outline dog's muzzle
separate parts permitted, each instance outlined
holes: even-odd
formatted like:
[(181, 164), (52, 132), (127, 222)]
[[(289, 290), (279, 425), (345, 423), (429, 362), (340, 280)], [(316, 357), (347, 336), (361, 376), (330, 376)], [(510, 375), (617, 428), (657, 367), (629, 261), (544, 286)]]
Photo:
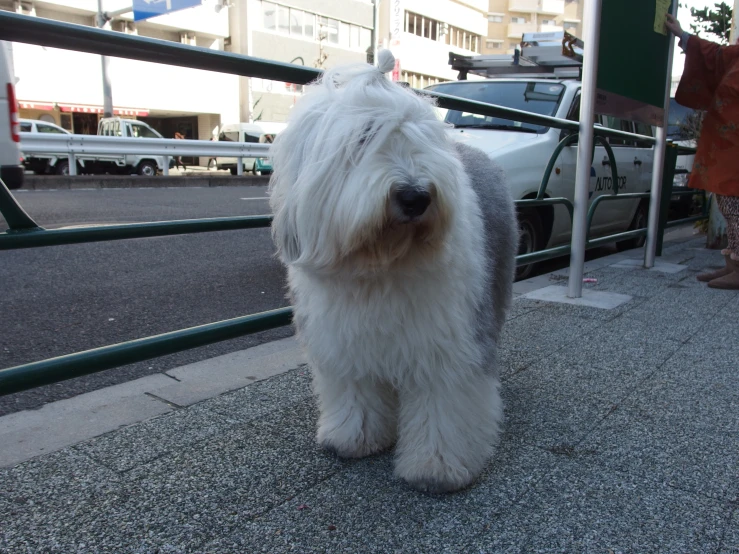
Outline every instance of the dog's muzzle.
[(396, 188), (393, 194), (393, 201), (401, 213), (410, 220), (420, 217), (427, 209), (431, 202), (431, 194), (425, 189), (408, 185), (404, 185)]

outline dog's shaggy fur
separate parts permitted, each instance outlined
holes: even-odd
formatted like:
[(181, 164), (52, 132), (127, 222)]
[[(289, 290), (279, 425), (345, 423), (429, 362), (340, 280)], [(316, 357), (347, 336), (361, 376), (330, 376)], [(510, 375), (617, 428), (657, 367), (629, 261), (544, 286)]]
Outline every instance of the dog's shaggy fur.
[(433, 110), (432, 102), (388, 80), (384, 75), (395, 63), (390, 51), (381, 51), (379, 68), (361, 64), (328, 70), (294, 107), (286, 129), (276, 138), (271, 155), (274, 169), (270, 185), (270, 203), (274, 212), (273, 235), (280, 257), (287, 267), (298, 335), (307, 350), (320, 407), (317, 441), (343, 457), (363, 457), (396, 446), (395, 473), (418, 489), (434, 492), (454, 491), (470, 484), (480, 473), (494, 449), (503, 415), (495, 351), (511, 296), (518, 236), (513, 203), (500, 170), (480, 151), (452, 142)]

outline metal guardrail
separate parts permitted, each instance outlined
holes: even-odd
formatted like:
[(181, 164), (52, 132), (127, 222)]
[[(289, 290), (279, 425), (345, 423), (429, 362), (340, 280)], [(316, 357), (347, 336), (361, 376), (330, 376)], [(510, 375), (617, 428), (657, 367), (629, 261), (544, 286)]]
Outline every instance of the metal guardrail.
[(22, 133), (20, 148), (25, 155), (31, 154), (64, 157), (68, 159), (70, 175), (76, 175), (77, 161), (84, 167), (85, 162), (98, 160), (114, 162), (130, 155), (141, 156), (164, 157), (162, 164), (165, 176), (168, 173), (170, 158), (181, 156), (199, 156), (237, 158), (237, 175), (243, 174), (243, 158), (269, 158), (269, 144), (222, 141), (188, 140), (157, 138), (138, 138), (69, 134)]
[(71, 134), (67, 135), (61, 134), (56, 135), (40, 133), (23, 133), (21, 137), (20, 150), (26, 154), (49, 154), (74, 155), (78, 158), (93, 156), (143, 155), (162, 156), (258, 157), (269, 158), (269, 144), (224, 141), (184, 140), (160, 138), (135, 138)]
[[(0, 11), (0, 39), (198, 69), (305, 84), (320, 76), (320, 70), (152, 39)], [(292, 317), (292, 310), (284, 308), (129, 342), (0, 370), (0, 396), (143, 360), (288, 324)], [(0, 233), (0, 249), (24, 248), (97, 241), (264, 227), (270, 226), (271, 216), (221, 218), (103, 226), (72, 229), (44, 230), (18, 204), (0, 180), (0, 209), (9, 226), (8, 232)], [(575, 122), (425, 91), (415, 92), (436, 97), (439, 107), (498, 117), (577, 132), (580, 126)], [(562, 149), (576, 139), (566, 136), (552, 154), (535, 199), (516, 201), (518, 207), (531, 207), (565, 205), (572, 216), (572, 202), (565, 198), (546, 198), (546, 189), (552, 167)], [(197, 155), (209, 155), (215, 143), (201, 140), (203, 145), (171, 140), (173, 150), (169, 150), (169, 139), (130, 139), (136, 142), (130, 147), (137, 149), (151, 146), (142, 141), (155, 140), (163, 155), (186, 155), (182, 149), (197, 148)], [(625, 138), (655, 145), (655, 138), (597, 127), (594, 132), (606, 149), (611, 163), (614, 184), (618, 183), (616, 164), (610, 147), (603, 137)], [(568, 254), (571, 247), (567, 245), (517, 257), (517, 265), (523, 265)], [(587, 248), (645, 235), (646, 228), (587, 241)], [(619, 194), (616, 184), (612, 195), (598, 197), (616, 200), (647, 197), (649, 193)], [(674, 156), (672, 166), (667, 168), (664, 178), (669, 193), (674, 172)], [(71, 155), (84, 155), (81, 147), (70, 138)], [(672, 223), (677, 224), (706, 217), (702, 216)], [(250, 145), (240, 154), (251, 153), (254, 145)], [(235, 143), (234, 149), (245, 148), (241, 143)], [(108, 145), (98, 142), (100, 149)]]

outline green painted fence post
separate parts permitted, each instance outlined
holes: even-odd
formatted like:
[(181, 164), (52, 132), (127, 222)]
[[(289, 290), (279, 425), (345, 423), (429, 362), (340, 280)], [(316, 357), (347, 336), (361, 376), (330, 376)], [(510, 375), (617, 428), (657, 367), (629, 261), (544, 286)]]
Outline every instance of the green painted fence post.
[(663, 170), (662, 188), (660, 202), (660, 209), (658, 225), (658, 233), (656, 247), (656, 256), (662, 256), (662, 250), (665, 227), (667, 222), (673, 189), (673, 184), (678, 153), (678, 149), (676, 145), (672, 143), (668, 143), (666, 147)]

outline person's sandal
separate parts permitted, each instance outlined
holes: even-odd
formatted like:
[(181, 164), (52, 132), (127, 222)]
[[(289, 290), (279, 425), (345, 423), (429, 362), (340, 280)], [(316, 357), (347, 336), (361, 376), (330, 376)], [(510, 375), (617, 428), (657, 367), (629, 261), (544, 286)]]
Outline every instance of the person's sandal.
[(732, 271), (729, 266), (729, 256), (728, 254), (724, 256), (726, 261), (726, 266), (718, 270), (713, 271), (700, 274), (696, 276), (697, 280), (701, 282), (709, 282), (715, 279), (723, 277), (730, 274)]

